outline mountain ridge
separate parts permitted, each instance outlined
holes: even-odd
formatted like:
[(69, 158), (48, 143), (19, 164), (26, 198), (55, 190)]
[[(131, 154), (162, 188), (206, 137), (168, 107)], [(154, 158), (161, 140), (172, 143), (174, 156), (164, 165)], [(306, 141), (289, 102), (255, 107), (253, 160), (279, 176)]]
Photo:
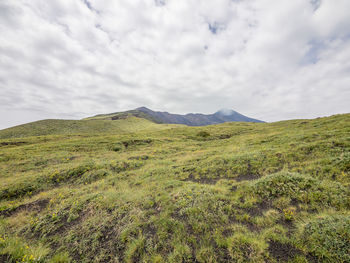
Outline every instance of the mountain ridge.
[(203, 126), (223, 123), (228, 122), (252, 122), (263, 123), (264, 121), (248, 117), (237, 112), (231, 109), (222, 109), (212, 114), (193, 113), (181, 114), (176, 114), (170, 113), (166, 111), (154, 111), (148, 108), (143, 106), (132, 110), (107, 114), (102, 114), (87, 118), (88, 119), (108, 119), (112, 120), (123, 119), (131, 116), (145, 118), (156, 123), (177, 124), (183, 124), (189, 126)]

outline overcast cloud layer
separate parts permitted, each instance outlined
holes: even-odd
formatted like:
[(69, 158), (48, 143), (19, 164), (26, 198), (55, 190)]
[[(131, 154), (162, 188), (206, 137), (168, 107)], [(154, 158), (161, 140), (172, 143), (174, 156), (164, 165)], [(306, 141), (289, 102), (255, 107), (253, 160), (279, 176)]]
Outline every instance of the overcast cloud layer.
[(132, 109), (141, 106), (177, 113), (195, 112), (212, 113), (221, 108), (231, 108), (248, 116), (268, 121), (296, 118), (311, 118), (350, 111), (350, 0), (214, 0), (49, 0), (0, 0), (0, 128), (44, 118), (80, 118), (92, 115)]

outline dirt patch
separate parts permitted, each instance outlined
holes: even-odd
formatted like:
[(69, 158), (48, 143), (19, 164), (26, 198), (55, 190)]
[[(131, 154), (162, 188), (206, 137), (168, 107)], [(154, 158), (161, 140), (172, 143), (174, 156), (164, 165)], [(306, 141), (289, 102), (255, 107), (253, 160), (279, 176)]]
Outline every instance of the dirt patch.
[(307, 257), (308, 262), (312, 263), (316, 263), (320, 262), (318, 258), (315, 256), (309, 253), (306, 255), (306, 259)]
[(153, 140), (149, 139), (140, 140), (136, 139), (137, 140), (133, 140), (123, 141), (122, 143), (126, 149), (127, 148), (130, 146), (137, 145), (144, 145), (152, 143)]
[(53, 236), (57, 234), (61, 234), (62, 235), (67, 232), (74, 227), (84, 221), (87, 216), (88, 216), (89, 212), (85, 211), (81, 211), (83, 212), (80, 212), (78, 217), (75, 219), (68, 222), (69, 215), (67, 214), (65, 214), (60, 222), (56, 225), (56, 229), (54, 229), (46, 235), (48, 236)]
[(249, 215), (253, 217), (258, 216), (262, 216), (264, 212), (271, 208), (272, 207), (270, 203), (266, 202), (261, 202), (263, 203), (259, 203), (254, 207), (248, 208), (244, 210), (249, 214)]
[(239, 188), (235, 185), (232, 186), (228, 189), (232, 192), (237, 191), (237, 188)]
[(270, 241), (268, 250), (271, 255), (278, 261), (276, 262), (286, 262), (293, 259), (296, 256), (302, 254), (302, 251), (289, 244), (284, 244), (277, 241)]
[(180, 221), (187, 222), (188, 220), (188, 216), (184, 213), (180, 213), (181, 208), (176, 208), (171, 214), (171, 216), (172, 218), (177, 220)]
[(234, 233), (235, 232), (231, 229), (225, 229), (224, 231), (223, 229), (222, 235), (225, 237), (229, 237), (233, 235)]
[(232, 137), (234, 135), (230, 134), (223, 134), (210, 136), (210, 134), (208, 133), (200, 133), (202, 132), (198, 133), (196, 137), (190, 136), (186, 138), (191, 139), (193, 139), (199, 141), (204, 141), (221, 140), (228, 139)]
[(241, 174), (243, 175), (238, 175), (240, 176), (233, 178), (238, 182), (245, 181), (254, 180), (259, 178), (259, 175), (251, 174)]
[(228, 139), (232, 137), (232, 135), (230, 134), (222, 134), (218, 136), (218, 139)]
[(19, 212), (24, 211), (41, 211), (48, 205), (49, 201), (48, 199), (42, 199), (29, 203), (21, 205), (13, 209), (8, 209), (1, 211), (0, 212), (0, 216), (8, 217), (13, 215)]
[(11, 261), (11, 256), (7, 254), (2, 254), (4, 255), (0, 255), (0, 262), (11, 262), (10, 259)]
[(148, 238), (156, 238), (157, 236), (156, 237), (157, 233), (157, 229), (156, 227), (153, 223), (149, 223), (145, 225), (142, 230), (144, 236)]
[(295, 224), (294, 226), (294, 221), (292, 220), (287, 220), (284, 218), (282, 218), (278, 220), (277, 223), (282, 225), (283, 226), (288, 230), (287, 235), (289, 237), (291, 237), (293, 233), (296, 229)]
[(128, 158), (128, 160), (148, 160), (149, 158), (149, 156), (145, 155), (141, 155), (143, 156), (133, 156)]
[(0, 142), (0, 146), (17, 146), (21, 145), (26, 144), (26, 142), (20, 141), (15, 142), (17, 141), (13, 142)]
[(122, 115), (124, 116), (114, 116), (110, 119), (112, 120), (116, 120), (127, 119), (128, 116), (126, 115)]

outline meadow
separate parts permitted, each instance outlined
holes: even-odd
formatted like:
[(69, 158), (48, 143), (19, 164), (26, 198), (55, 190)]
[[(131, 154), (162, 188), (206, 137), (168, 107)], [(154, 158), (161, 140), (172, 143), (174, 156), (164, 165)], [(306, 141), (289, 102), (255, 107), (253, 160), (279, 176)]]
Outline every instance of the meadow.
[(208, 262), (350, 262), (350, 113), (311, 120), (294, 120), (271, 123), (250, 123), (236, 122), (202, 127), (156, 124), (148, 120), (133, 117), (120, 120), (83, 120), (79, 121), (47, 120), (0, 131), (0, 262)]

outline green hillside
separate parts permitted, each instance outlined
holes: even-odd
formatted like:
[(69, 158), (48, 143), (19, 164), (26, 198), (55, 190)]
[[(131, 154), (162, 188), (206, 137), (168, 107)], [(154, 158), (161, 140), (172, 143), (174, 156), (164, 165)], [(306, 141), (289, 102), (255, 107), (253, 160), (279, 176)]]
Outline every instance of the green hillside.
[(150, 121), (143, 118), (131, 117), (114, 121), (101, 119), (83, 120), (63, 120), (51, 119), (38, 121), (5, 129), (0, 131), (0, 139), (9, 138), (48, 135), (75, 134), (117, 134), (135, 132), (146, 130), (161, 130), (173, 126), (161, 125), (157, 125)]
[(0, 227), (0, 262), (222, 262), (350, 262), (350, 113), (312, 120), (295, 120), (272, 123), (230, 123), (201, 127), (188, 127), (157, 124), (135, 118), (115, 121), (57, 121), (51, 120), (24, 125), (0, 131)]
[(128, 110), (130, 111), (112, 113), (108, 114), (102, 114), (91, 117), (86, 118), (83, 120), (121, 120), (126, 119), (132, 117), (142, 118), (150, 121), (156, 123), (162, 123), (161, 121), (141, 111), (137, 110)]

